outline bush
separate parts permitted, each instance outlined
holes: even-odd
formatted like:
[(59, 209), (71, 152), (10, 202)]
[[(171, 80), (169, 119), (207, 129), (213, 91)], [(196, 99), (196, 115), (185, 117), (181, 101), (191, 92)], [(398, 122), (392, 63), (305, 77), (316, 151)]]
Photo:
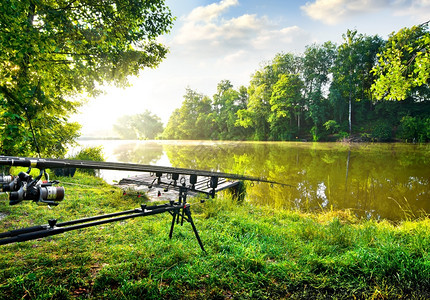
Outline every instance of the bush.
[(340, 126), (335, 120), (328, 120), (328, 121), (324, 123), (324, 127), (325, 127), (327, 131), (333, 134), (339, 132)]
[(103, 152), (103, 148), (100, 146), (96, 147), (86, 147), (80, 150), (80, 152), (76, 155), (70, 158), (70, 159), (79, 160), (101, 161), (104, 161)]
[(391, 140), (392, 138), (392, 128), (388, 122), (380, 121), (375, 124), (374, 125), (371, 134), (372, 140), (380, 141), (383, 142), (387, 142)]
[(350, 135), (348, 135), (350, 134), (344, 131), (339, 131), (338, 136), (338, 140), (343, 141), (341, 140), (348, 139)]
[(430, 118), (427, 118), (423, 120), (423, 133), (425, 136), (427, 141), (430, 141)]
[(401, 119), (399, 129), (397, 135), (399, 138), (404, 140), (407, 142), (425, 142), (430, 140), (430, 118), (423, 119), (416, 117), (406, 116)]
[(313, 126), (310, 131), (311, 135), (312, 133), (313, 140), (314, 142), (318, 142), (319, 138), (320, 140), (320, 135), (318, 134), (318, 130), (317, 126)]
[[(103, 154), (103, 149), (100, 145), (99, 147), (88, 147), (81, 149), (79, 153), (69, 158), (70, 159), (75, 160), (79, 160), (100, 161), (105, 161)], [(91, 169), (77, 169), (81, 172), (89, 174), (95, 176), (97, 175), (99, 170)]]

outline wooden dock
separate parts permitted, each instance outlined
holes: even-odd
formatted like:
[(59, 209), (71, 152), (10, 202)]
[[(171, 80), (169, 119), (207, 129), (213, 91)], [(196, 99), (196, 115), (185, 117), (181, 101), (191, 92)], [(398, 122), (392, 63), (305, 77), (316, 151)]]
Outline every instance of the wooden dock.
[[(175, 182), (170, 176), (170, 174), (162, 174), (159, 178), (153, 173), (143, 173), (135, 176), (125, 178), (119, 181), (118, 185), (122, 187), (135, 187), (136, 190), (142, 190), (147, 193), (150, 198), (159, 197), (167, 198), (172, 200), (177, 198), (180, 186), (185, 182), (185, 186), (189, 188), (188, 193), (189, 196), (195, 196), (198, 194), (214, 195), (220, 191), (237, 187), (241, 181), (235, 180), (227, 180), (224, 178), (217, 178), (217, 183), (216, 188), (211, 188), (211, 177), (198, 176), (194, 185), (190, 183), (190, 176), (182, 176)], [(143, 186), (147, 189), (138, 189)], [(173, 196), (171, 192), (174, 192)]]

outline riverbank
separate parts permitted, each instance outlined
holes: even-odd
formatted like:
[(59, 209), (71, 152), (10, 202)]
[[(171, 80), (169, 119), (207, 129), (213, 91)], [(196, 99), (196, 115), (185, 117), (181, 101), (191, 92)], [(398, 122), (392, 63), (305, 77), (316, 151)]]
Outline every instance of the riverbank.
[[(394, 224), (386, 221), (359, 220), (349, 211), (327, 211), (317, 214), (308, 214), (253, 205), (243, 203), (239, 205), (225, 196), (192, 206), (193, 217), (207, 252), (201, 251), (189, 224), (176, 227), (172, 240), (168, 239), (171, 218), (168, 214), (135, 219), (72, 232), (40, 240), (2, 246), (0, 253), (0, 299), (90, 298), (95, 299), (176, 299), (180, 298), (203, 299), (328, 298), (430, 298), (430, 220), (426, 218)], [(102, 180), (78, 173), (74, 178), (59, 178), (66, 188), (66, 199), (57, 207), (51, 209), (26, 203), (11, 207), (1, 202), (0, 212), (7, 214), (0, 224), (1, 232), (21, 227), (47, 223), (48, 219), (56, 217), (61, 221), (138, 207), (143, 200), (133, 195), (123, 196), (121, 190), (106, 184)]]

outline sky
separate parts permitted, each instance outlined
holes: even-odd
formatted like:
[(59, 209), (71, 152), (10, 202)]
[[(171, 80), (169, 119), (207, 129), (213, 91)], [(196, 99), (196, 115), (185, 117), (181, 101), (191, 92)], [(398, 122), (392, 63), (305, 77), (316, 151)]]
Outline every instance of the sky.
[(307, 46), (331, 41), (339, 45), (343, 41), (342, 36), (348, 29), (355, 30), (361, 34), (378, 35), (386, 40), (391, 33), (405, 27), (410, 27), (430, 20), (430, 0), (236, 0), (208, 1), (198, 0), (165, 0), (176, 19), (170, 33), (158, 39), (169, 48), (169, 53), (156, 69), (143, 69), (139, 76), (130, 78), (131, 86), (123, 89), (105, 85), (103, 95), (91, 99), (80, 109), (81, 113), (72, 117), (72, 121), (82, 123), (82, 136), (99, 135), (103, 131), (111, 129), (121, 115), (139, 114), (147, 110), (160, 117), (165, 125), (172, 112), (181, 105), (187, 87), (210, 97), (216, 92), (217, 84), (223, 80), (230, 80), (235, 88), (248, 85), (253, 73), (281, 52), (301, 55)]

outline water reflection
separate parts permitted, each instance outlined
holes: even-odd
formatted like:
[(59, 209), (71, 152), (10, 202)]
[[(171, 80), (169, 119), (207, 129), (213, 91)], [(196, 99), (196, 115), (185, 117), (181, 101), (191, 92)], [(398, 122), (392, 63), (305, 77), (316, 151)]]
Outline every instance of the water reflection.
[[(262, 177), (287, 183), (295, 187), (271, 187), (267, 184), (257, 184), (247, 190), (247, 200), (257, 204), (296, 209), (303, 211), (314, 211), (349, 208), (362, 217), (379, 219), (383, 218), (395, 220), (418, 217), (430, 211), (429, 179), (430, 175), (430, 145), (378, 144), (367, 144), (351, 145), (339, 143), (266, 143), (222, 142), (168, 142), (164, 141), (153, 144), (128, 146), (124, 145), (114, 151), (117, 161), (145, 163), (236, 173)], [(159, 160), (165, 155), (167, 159), (164, 163)]]
[(128, 142), (130, 143), (120, 145), (114, 149), (113, 153), (116, 157), (118, 161), (134, 163), (145, 164), (153, 164), (159, 161), (163, 153), (163, 147), (161, 144), (153, 142), (144, 143)]
[(349, 145), (345, 144), (297, 143), (223, 143), (214, 145), (166, 145), (165, 150), (173, 166), (224, 171), (265, 177), (291, 184), (297, 188), (281, 187), (272, 188), (266, 184), (260, 184), (248, 189), (247, 199), (255, 203), (308, 211), (351, 208), (360, 217), (384, 218), (398, 220), (406, 217), (417, 217), (430, 210), (429, 179), (430, 150), (428, 146), (383, 144)]

